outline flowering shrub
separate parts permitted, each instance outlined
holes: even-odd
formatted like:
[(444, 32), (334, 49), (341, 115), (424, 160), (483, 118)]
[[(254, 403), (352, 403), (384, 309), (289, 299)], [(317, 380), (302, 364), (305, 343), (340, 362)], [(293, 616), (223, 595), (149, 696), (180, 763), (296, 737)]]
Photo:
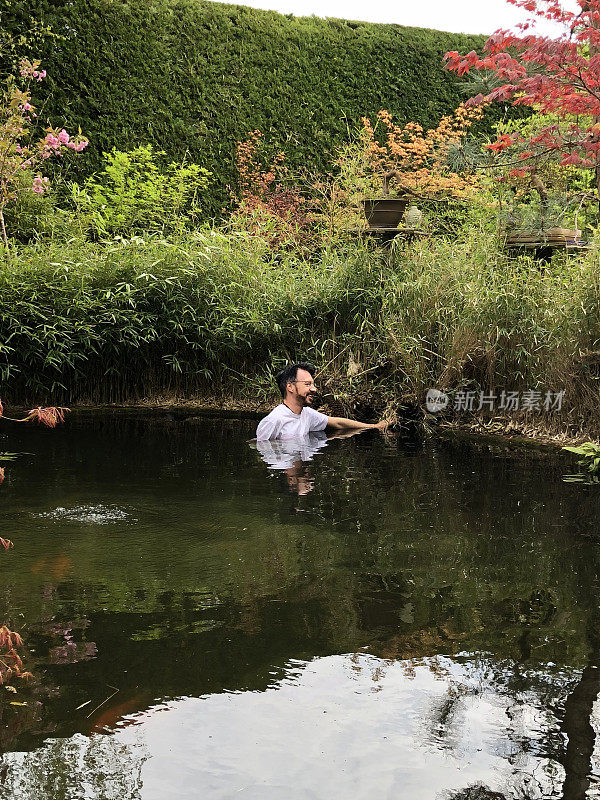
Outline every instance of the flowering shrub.
[(284, 156), (282, 152), (276, 154), (267, 165), (261, 149), (263, 142), (263, 135), (258, 129), (249, 134), (247, 139), (237, 143), (236, 160), (240, 197), (236, 199), (236, 206), (231, 220), (233, 228), (264, 238), (271, 249), (276, 249), (289, 243), (297, 246), (308, 243), (310, 236), (311, 217), (308, 211), (308, 200), (295, 188), (288, 187), (284, 184), (286, 173), (283, 167)]
[(165, 153), (161, 151), (154, 152), (151, 145), (145, 145), (126, 153), (115, 149), (110, 153), (105, 153), (106, 167), (97, 178), (90, 178), (81, 187), (75, 184), (71, 188), (72, 197), (87, 229), (95, 236), (128, 235), (139, 232), (180, 232), (197, 221), (200, 211), (199, 195), (208, 187), (211, 173), (196, 164), (183, 164), (171, 163), (163, 172), (156, 163), (156, 157)]
[[(64, 129), (58, 130), (51, 127), (45, 128), (45, 136), (37, 141), (32, 141), (31, 128), (36, 117), (35, 108), (31, 101), (31, 82), (39, 82), (46, 77), (46, 71), (40, 69), (40, 62), (20, 61), (20, 81), (13, 78), (0, 102), (0, 232), (6, 252), (10, 252), (4, 212), (8, 204), (16, 202), (24, 191), (40, 196), (49, 189), (49, 180), (39, 172), (44, 163), (52, 157), (61, 156), (69, 150), (79, 153), (87, 146), (88, 140), (79, 133), (73, 137)], [(30, 173), (32, 178), (30, 183), (22, 179), (23, 172)]]

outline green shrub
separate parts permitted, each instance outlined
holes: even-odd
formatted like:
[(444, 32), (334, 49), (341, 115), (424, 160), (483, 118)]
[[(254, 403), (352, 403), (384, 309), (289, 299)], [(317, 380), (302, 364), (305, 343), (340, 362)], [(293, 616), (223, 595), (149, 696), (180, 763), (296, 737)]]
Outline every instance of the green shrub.
[(38, 236), (47, 233), (52, 227), (52, 219), (55, 213), (54, 195), (50, 192), (39, 194), (32, 191), (33, 175), (29, 170), (19, 171), (18, 175), (20, 187), (16, 195), (16, 200), (7, 204), (4, 210), (4, 215), (8, 236), (21, 243), (29, 242)]
[(164, 152), (154, 153), (151, 145), (139, 147), (130, 152), (113, 151), (105, 155), (106, 166), (97, 178), (93, 177), (86, 180), (82, 187), (72, 183), (71, 194), (77, 214), (85, 228), (97, 237), (120, 235), (127, 236), (137, 233), (179, 233), (198, 221), (200, 212), (200, 195), (209, 185), (210, 172), (195, 164), (180, 164), (172, 163), (162, 172), (156, 162), (156, 156), (164, 155)]

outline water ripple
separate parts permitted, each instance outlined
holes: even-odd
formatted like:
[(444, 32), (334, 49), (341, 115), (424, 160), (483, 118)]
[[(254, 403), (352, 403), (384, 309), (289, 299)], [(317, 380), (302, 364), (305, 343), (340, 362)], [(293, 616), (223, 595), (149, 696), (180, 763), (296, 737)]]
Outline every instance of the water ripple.
[(116, 506), (108, 505), (83, 505), (71, 508), (59, 507), (51, 511), (39, 513), (34, 515), (37, 518), (48, 519), (60, 521), (68, 521), (102, 525), (109, 524), (126, 520), (132, 522), (136, 521), (130, 513)]

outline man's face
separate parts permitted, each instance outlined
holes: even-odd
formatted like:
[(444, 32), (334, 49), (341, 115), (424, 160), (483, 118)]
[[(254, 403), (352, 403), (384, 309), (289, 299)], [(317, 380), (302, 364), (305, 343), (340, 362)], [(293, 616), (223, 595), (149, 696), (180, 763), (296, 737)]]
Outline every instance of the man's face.
[(304, 406), (311, 404), (312, 400), (316, 395), (316, 387), (313, 379), (311, 375), (308, 371), (301, 369), (297, 369), (296, 381), (287, 383), (287, 395), (297, 397)]

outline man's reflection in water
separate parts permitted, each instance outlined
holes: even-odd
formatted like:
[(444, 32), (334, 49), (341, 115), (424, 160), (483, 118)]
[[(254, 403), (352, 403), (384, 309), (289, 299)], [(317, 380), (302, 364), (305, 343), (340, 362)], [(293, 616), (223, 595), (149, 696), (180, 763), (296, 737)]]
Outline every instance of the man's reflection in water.
[(314, 489), (314, 481), (310, 475), (307, 466), (301, 461), (296, 461), (292, 467), (285, 470), (288, 485), (291, 492), (295, 492), (299, 496), (303, 496), (308, 494)]
[(314, 482), (310, 474), (307, 464), (317, 452), (327, 445), (328, 437), (324, 432), (315, 432), (304, 437), (284, 440), (279, 439), (255, 441), (252, 443), (270, 469), (284, 471), (290, 491), (300, 496), (308, 495), (314, 488)]

